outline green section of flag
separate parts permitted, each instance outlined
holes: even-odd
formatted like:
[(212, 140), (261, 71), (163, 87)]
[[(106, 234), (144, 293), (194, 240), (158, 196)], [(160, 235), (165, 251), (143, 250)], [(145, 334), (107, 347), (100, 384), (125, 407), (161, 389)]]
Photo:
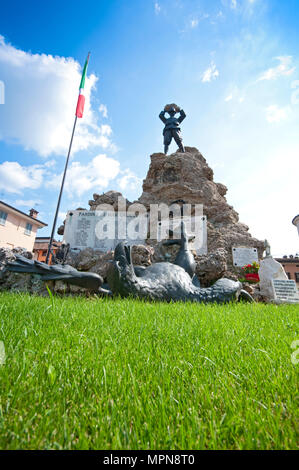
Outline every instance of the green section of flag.
[(89, 59), (90, 54), (89, 53), (85, 63), (83, 71), (81, 80), (80, 85), (80, 87), (78, 88), (82, 89), (84, 88), (86, 75), (87, 74), (87, 70)]

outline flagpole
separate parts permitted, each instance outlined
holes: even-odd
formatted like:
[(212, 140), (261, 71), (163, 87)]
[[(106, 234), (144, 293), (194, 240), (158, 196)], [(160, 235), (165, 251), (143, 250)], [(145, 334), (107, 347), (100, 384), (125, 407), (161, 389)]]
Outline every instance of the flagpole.
[(56, 211), (53, 223), (51, 235), (48, 247), (48, 249), (45, 263), (48, 264), (52, 246), (58, 215), (63, 190), (64, 186), (67, 169), (68, 168), (69, 158), (70, 157), (73, 140), (75, 130), (77, 121), (77, 114), (75, 117), (71, 138), (68, 153), (65, 165), (62, 181), (58, 200), (57, 204)]
[(82, 93), (84, 88), (87, 70), (88, 64), (89, 62), (90, 52), (89, 52), (84, 66), (79, 89), (79, 95), (76, 110), (74, 123), (71, 138), (68, 152), (64, 170), (63, 176), (61, 184), (59, 196), (56, 209), (52, 230), (45, 262), (48, 264), (54, 237), (55, 230), (58, 216), (63, 189), (70, 156), (77, 120), (78, 117), (82, 118), (84, 109), (85, 97)]

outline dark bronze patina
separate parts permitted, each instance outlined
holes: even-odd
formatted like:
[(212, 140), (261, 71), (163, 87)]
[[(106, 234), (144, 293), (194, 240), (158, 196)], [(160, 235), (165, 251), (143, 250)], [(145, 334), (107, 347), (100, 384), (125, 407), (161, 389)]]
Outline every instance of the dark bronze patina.
[[(169, 146), (173, 137), (177, 144), (180, 152), (184, 153), (185, 151), (182, 140), (181, 134), (180, 123), (184, 120), (186, 116), (185, 112), (181, 109), (175, 104), (166, 105), (159, 115), (159, 117), (165, 125), (163, 132), (164, 140), (164, 153), (167, 154)], [(176, 113), (180, 113), (179, 118), (175, 117)], [(166, 118), (165, 115), (167, 113), (169, 114), (169, 118)]]
[(143, 267), (133, 266), (130, 248), (122, 243), (118, 244), (115, 250), (114, 259), (107, 276), (109, 286), (113, 294), (119, 295), (124, 297), (129, 296), (151, 300), (176, 301), (188, 301), (208, 303), (222, 303), (239, 300), (244, 300), (253, 302), (253, 298), (243, 289), (241, 283), (227, 279), (220, 279), (214, 283), (211, 287), (205, 288), (200, 287), (200, 282), (195, 274), (195, 262), (194, 257), (188, 246), (189, 237), (187, 236), (184, 222), (181, 223), (181, 239), (170, 240), (168, 244), (176, 243), (181, 246), (174, 264), (167, 262), (161, 262), (155, 263), (147, 268)]

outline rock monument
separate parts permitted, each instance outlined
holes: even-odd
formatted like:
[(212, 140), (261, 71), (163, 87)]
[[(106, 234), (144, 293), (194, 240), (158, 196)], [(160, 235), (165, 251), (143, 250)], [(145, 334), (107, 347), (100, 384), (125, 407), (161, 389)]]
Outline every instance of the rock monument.
[[(225, 196), (227, 192), (226, 186), (220, 183), (216, 183), (213, 178), (213, 171), (201, 153), (195, 147), (185, 147), (185, 153), (178, 151), (168, 156), (162, 153), (152, 153), (150, 164), (147, 175), (143, 182), (143, 191), (136, 203), (142, 203), (149, 211), (151, 204), (164, 203), (170, 205), (175, 201), (181, 201), (192, 205), (201, 204), (203, 208), (203, 213), (207, 220), (207, 251), (201, 254), (195, 253), (196, 273), (202, 286), (208, 286), (219, 278), (226, 277), (237, 281), (242, 268), (234, 262), (234, 253), (252, 252), (254, 256), (251, 261), (262, 258), (265, 247), (265, 243), (251, 236), (248, 226), (239, 221), (239, 215), (227, 201)], [(179, 249), (178, 245), (166, 246), (163, 240), (159, 242), (148, 237), (144, 243), (132, 247), (132, 263), (147, 266), (155, 262), (168, 261), (175, 262)], [(106, 254), (87, 247), (78, 253), (72, 253), (67, 261), (77, 269), (86, 269), (99, 274), (106, 279), (107, 262), (113, 258), (113, 251)], [(110, 205), (117, 212), (120, 199), (123, 210), (128, 210), (133, 203), (124, 198), (120, 192), (114, 191), (109, 191), (103, 194), (93, 193), (93, 199), (89, 200), (90, 211), (94, 211), (106, 204)], [(65, 226), (60, 226), (58, 234), (63, 234)]]
[[(137, 201), (131, 202), (122, 196), (120, 192), (110, 191), (102, 194), (94, 193), (93, 198), (89, 202), (90, 209), (78, 208), (77, 211), (83, 211), (86, 215), (108, 204), (111, 210), (117, 213), (130, 210), (133, 204), (142, 204), (146, 211), (150, 211), (151, 205), (165, 203), (168, 207), (175, 202), (190, 204), (192, 208), (201, 204), (206, 231), (206, 240), (205, 251), (193, 251), (191, 240), (189, 246), (195, 261), (195, 273), (202, 287), (209, 287), (217, 280), (224, 277), (236, 281), (240, 276), (242, 263), (246, 264), (257, 259), (262, 259), (265, 248), (265, 242), (253, 238), (249, 232), (248, 226), (239, 221), (239, 215), (227, 201), (226, 196), (227, 189), (225, 185), (214, 181), (213, 172), (203, 155), (195, 147), (186, 147), (184, 152), (178, 151), (168, 156), (162, 153), (155, 153), (151, 155), (149, 168), (146, 177), (143, 182), (143, 192)], [(84, 249), (70, 250), (65, 263), (80, 271), (86, 271), (97, 274), (102, 277), (105, 285), (109, 268), (114, 258), (114, 248), (122, 240), (115, 240), (113, 247), (108, 251), (100, 247), (96, 249), (94, 245), (89, 245), (88, 224), (84, 223)], [(165, 244), (165, 239), (159, 240), (151, 238), (149, 233), (141, 242), (137, 242), (131, 246), (132, 264), (147, 267), (160, 262), (170, 262), (175, 263), (179, 256), (180, 244), (173, 242)], [(63, 225), (58, 230), (58, 234), (64, 234), (71, 228)], [(121, 210), (119, 206), (121, 200)]]
[[(203, 212), (207, 219), (207, 254), (196, 257), (197, 266), (196, 273), (202, 284), (206, 285), (224, 276), (236, 279), (239, 270), (234, 266), (232, 248), (237, 247), (257, 248), (258, 258), (262, 258), (264, 247), (264, 242), (253, 238), (249, 232), (248, 226), (240, 222), (238, 213), (227, 202), (226, 198), (227, 188), (223, 184), (214, 182), (212, 170), (201, 153), (195, 147), (185, 147), (185, 153), (177, 152), (168, 156), (162, 153), (155, 153), (151, 156), (151, 160), (148, 172), (143, 184), (143, 193), (137, 201), (149, 207), (152, 204), (164, 202), (169, 205), (175, 200), (182, 199), (186, 204), (203, 204)], [(160, 253), (158, 249), (155, 258), (159, 257)]]

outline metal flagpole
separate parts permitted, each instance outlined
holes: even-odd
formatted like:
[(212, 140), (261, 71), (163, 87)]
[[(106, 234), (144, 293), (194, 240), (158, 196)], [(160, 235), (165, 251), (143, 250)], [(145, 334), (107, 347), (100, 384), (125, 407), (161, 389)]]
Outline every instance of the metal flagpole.
[(65, 165), (64, 172), (61, 185), (58, 201), (55, 215), (49, 244), (45, 263), (48, 264), (52, 246), (58, 215), (61, 199), (64, 186), (65, 179), (71, 151), (74, 134), (77, 121), (77, 116), (76, 114), (73, 127), (70, 143), (67, 157)]

